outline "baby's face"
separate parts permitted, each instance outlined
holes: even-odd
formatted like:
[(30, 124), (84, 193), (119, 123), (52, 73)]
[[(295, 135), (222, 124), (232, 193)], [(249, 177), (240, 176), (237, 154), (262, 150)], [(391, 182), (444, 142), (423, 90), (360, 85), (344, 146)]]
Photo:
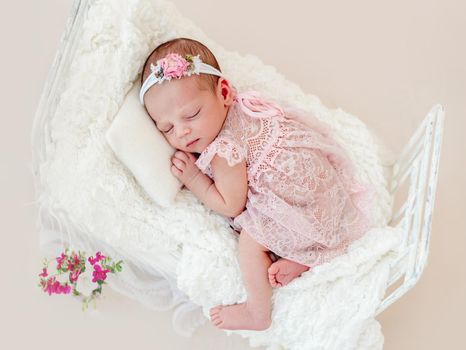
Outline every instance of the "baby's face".
[(149, 114), (170, 144), (177, 149), (193, 153), (200, 153), (216, 138), (222, 127), (231, 101), (222, 96), (221, 77), (215, 94), (209, 90), (200, 90), (196, 81), (197, 76), (191, 76), (164, 82), (159, 85), (155, 85), (144, 95), (144, 101)]

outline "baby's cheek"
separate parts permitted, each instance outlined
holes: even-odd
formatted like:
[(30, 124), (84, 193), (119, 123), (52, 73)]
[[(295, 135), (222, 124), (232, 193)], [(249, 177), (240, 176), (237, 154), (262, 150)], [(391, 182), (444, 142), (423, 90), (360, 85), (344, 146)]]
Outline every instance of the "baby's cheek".
[(165, 138), (170, 145), (176, 149), (178, 149), (176, 142), (173, 141), (171, 137), (164, 135)]

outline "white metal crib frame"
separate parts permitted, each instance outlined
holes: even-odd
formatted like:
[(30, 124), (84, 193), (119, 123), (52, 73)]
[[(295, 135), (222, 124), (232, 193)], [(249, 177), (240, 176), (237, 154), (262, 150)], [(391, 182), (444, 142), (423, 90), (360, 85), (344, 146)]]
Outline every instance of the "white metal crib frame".
[[(439, 162), (442, 140), (444, 117), (444, 108), (440, 105), (435, 105), (430, 111), (402, 151), (397, 160), (392, 164), (387, 165), (393, 170), (389, 186), (390, 192), (395, 197), (403, 184), (408, 185), (406, 198), (402, 205), (394, 212), (389, 226), (400, 227), (404, 233), (400, 254), (392, 265), (387, 290), (403, 277), (403, 282), (384, 298), (376, 311), (376, 316), (397, 300), (417, 283), (427, 262), (438, 173)], [(82, 25), (87, 11), (92, 4), (92, 0), (75, 0), (63, 35), (41, 97), (34, 121), (31, 138), (33, 145), (44, 144), (48, 135), (46, 117), (54, 113), (61, 82), (57, 77), (67, 68), (74, 55), (77, 44), (77, 36)], [(45, 147), (38, 147), (33, 150), (33, 159), (32, 163), (36, 190), (38, 187), (38, 180), (40, 176), (40, 165), (45, 157)]]

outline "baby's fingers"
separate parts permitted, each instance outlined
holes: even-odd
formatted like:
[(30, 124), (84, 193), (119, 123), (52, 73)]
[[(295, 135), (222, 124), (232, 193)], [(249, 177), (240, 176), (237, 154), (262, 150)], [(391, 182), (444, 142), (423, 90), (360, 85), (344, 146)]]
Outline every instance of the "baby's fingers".
[(186, 167), (186, 166), (185, 162), (180, 160), (181, 159), (176, 158), (172, 158), (172, 161), (173, 165), (181, 171), (183, 171)]
[(171, 168), (171, 170), (174, 176), (178, 178), (184, 173), (180, 170), (174, 165), (172, 165)]
[(186, 152), (180, 151), (176, 151), (174, 155), (173, 156), (173, 157), (181, 160), (182, 161), (187, 162), (189, 158), (188, 159), (188, 154), (184, 153)]

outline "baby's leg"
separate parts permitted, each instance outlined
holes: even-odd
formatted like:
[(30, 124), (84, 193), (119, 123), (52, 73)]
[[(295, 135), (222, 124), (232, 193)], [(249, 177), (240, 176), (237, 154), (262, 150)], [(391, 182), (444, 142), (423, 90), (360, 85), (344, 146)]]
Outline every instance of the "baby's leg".
[(242, 229), (239, 239), (239, 250), (240, 266), (247, 293), (247, 301), (244, 303), (227, 306), (218, 305), (210, 310), (210, 314), (212, 323), (219, 328), (226, 329), (232, 329), (265, 330), (271, 325), (271, 287), (268, 280), (267, 270), (271, 263), (271, 259), (267, 253), (268, 249), (259, 244), (254, 240)]
[(290, 260), (284, 258), (280, 258), (269, 267), (268, 272), (268, 276), (269, 282), (272, 287), (281, 287), (286, 285), (296, 278), (300, 276), (304, 272), (309, 270), (309, 267)]

